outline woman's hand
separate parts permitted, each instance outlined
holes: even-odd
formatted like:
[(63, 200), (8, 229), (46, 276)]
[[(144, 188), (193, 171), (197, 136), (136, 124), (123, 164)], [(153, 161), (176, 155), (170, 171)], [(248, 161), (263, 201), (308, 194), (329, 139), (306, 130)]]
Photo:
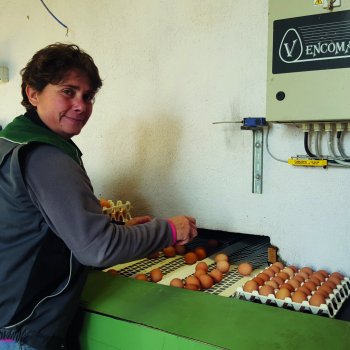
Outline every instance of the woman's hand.
[(167, 219), (169, 220), (173, 223), (176, 229), (177, 239), (176, 245), (177, 244), (182, 245), (186, 244), (197, 236), (198, 232), (197, 231), (196, 223), (196, 219), (192, 217), (188, 216), (178, 216)]

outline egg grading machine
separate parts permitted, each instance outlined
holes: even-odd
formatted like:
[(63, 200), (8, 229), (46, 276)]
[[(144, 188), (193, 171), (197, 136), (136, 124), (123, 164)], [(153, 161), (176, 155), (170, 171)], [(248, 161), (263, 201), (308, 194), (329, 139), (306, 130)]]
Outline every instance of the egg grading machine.
[[(215, 232), (215, 239), (220, 235), (221, 246), (209, 252), (209, 256), (205, 260), (209, 266), (213, 264), (215, 254), (220, 251), (228, 254), (231, 266), (230, 271), (222, 281), (209, 290), (201, 291), (193, 291), (169, 286), (170, 280), (175, 277), (184, 278), (194, 272), (196, 265), (186, 265), (182, 255), (171, 258), (144, 259), (113, 267), (121, 272), (118, 277), (102, 271), (94, 271), (90, 275), (82, 296), (80, 340), (83, 350), (134, 349), (229, 349), (284, 348), (288, 349), (293, 348), (347, 349), (350, 339), (350, 311), (349, 299), (343, 306), (345, 313), (339, 313), (341, 320), (288, 310), (255, 302), (249, 302), (234, 297), (236, 289), (243, 285), (248, 278), (240, 276), (237, 271), (237, 264), (244, 261), (251, 261), (255, 268), (253, 275), (267, 267), (267, 249), (269, 245), (268, 237), (238, 234), (228, 234)], [(133, 278), (136, 273), (148, 272), (159, 266), (165, 277), (158, 283), (140, 281)], [(199, 230), (199, 236), (188, 246), (188, 250), (205, 244), (207, 233), (214, 233), (207, 230)]]

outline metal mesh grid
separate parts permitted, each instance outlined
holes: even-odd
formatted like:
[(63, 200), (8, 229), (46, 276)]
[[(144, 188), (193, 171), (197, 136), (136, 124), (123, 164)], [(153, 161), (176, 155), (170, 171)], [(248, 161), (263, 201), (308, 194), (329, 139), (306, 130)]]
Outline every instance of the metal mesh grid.
[[(267, 249), (270, 243), (266, 242), (262, 242), (252, 246), (248, 246), (228, 255), (230, 263), (233, 262), (237, 265), (243, 262), (249, 261), (255, 268), (264, 268), (267, 264)], [(217, 295), (221, 294), (234, 284), (238, 282), (242, 279), (242, 275), (239, 274), (235, 265), (232, 270), (224, 276), (221, 282), (215, 285), (211, 288), (203, 291), (204, 292)], [(214, 263), (209, 266), (208, 271), (211, 271), (215, 267)]]
[(139, 271), (145, 270), (150, 268), (155, 264), (155, 260), (157, 263), (165, 261), (168, 259), (164, 256), (160, 256), (159, 258), (155, 259), (148, 259), (148, 258), (136, 261), (131, 263), (131, 265), (125, 267), (119, 270), (120, 274), (126, 277), (129, 277), (133, 275)]
[[(220, 246), (216, 248), (208, 248), (208, 258), (204, 259), (208, 266), (209, 271), (213, 270), (216, 266), (214, 258), (217, 253), (221, 252), (225, 252), (228, 256), (231, 267), (229, 272), (224, 275), (222, 281), (216, 284), (211, 288), (206, 290), (202, 290), (202, 292), (218, 295), (231, 296), (236, 290), (232, 288), (236, 285), (241, 285), (242, 276), (238, 273), (237, 268), (239, 263), (249, 261), (255, 269), (260, 268), (264, 268), (267, 264), (267, 249), (269, 245), (269, 241), (268, 237), (243, 235), (239, 235), (220, 240)], [(120, 274), (126, 277), (131, 277), (139, 273), (143, 273), (150, 277), (150, 271), (156, 268), (160, 268), (163, 274), (163, 279), (159, 283), (169, 285), (171, 279), (176, 277), (184, 279), (194, 273), (195, 265), (186, 265), (183, 256), (177, 255), (169, 259), (161, 253), (159, 257), (154, 259), (147, 258), (132, 262), (121, 268), (116, 266)], [(192, 251), (197, 247), (206, 246), (207, 239), (197, 237), (194, 241), (187, 245), (187, 251)]]
[[(149, 276), (148, 270), (155, 268), (156, 264), (157, 266), (161, 265), (162, 273), (165, 275), (175, 271), (179, 268), (184, 265), (183, 256), (177, 256), (172, 259), (170, 259), (164, 256), (161, 252), (159, 257), (154, 259), (152, 258), (147, 258), (128, 263), (128, 265), (120, 269), (118, 269), (120, 274), (126, 277), (130, 277), (138, 273), (144, 273)], [(190, 251), (194, 250), (197, 247), (204, 246), (208, 240), (201, 238), (197, 238), (187, 245), (187, 250)], [(211, 253), (215, 253), (219, 249), (221, 250), (229, 246), (234, 242), (234, 239), (221, 240), (220, 247), (216, 249), (212, 249)]]

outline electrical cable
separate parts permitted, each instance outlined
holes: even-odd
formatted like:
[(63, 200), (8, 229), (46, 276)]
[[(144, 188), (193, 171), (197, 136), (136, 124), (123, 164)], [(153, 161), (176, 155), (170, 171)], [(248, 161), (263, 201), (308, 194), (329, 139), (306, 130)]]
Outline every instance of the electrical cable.
[(345, 154), (345, 152), (344, 151), (341, 143), (342, 131), (337, 131), (337, 147), (340, 154), (343, 159), (346, 160), (350, 158)]
[(328, 159), (329, 158), (320, 154), (321, 133), (319, 129), (318, 130), (314, 132), (316, 133), (315, 141), (315, 149), (316, 155), (318, 159), (327, 159), (328, 162), (328, 166), (337, 167), (343, 167), (343, 165), (337, 163), (333, 160)]
[(267, 126), (267, 129), (265, 141), (266, 147), (266, 149), (269, 155), (274, 159), (280, 162), (287, 163), (289, 162), (286, 160), (280, 159), (274, 156), (270, 151), (268, 142), (269, 136), (269, 132), (270, 128), (268, 124)]
[(309, 138), (309, 133), (310, 132), (306, 131), (304, 133), (304, 148), (308, 156), (309, 155), (311, 157), (316, 158), (316, 155), (311, 152), (309, 148), (308, 142)]
[[(328, 166), (337, 167), (350, 167), (350, 162), (338, 161), (340, 160), (334, 159), (327, 159), (329, 157), (322, 156), (320, 153), (320, 139), (321, 141), (320, 132), (316, 130), (316, 140), (315, 149), (316, 155), (313, 155), (308, 146), (308, 140), (309, 136), (307, 131), (304, 134), (304, 147), (306, 144), (305, 150), (311, 158), (312, 157), (320, 159), (326, 159), (328, 160)], [(265, 141), (266, 147), (266, 149), (269, 155), (274, 159), (280, 162), (287, 163), (289, 161), (278, 158), (271, 153), (269, 146), (269, 133), (270, 129), (269, 125), (267, 125), (267, 129)], [(331, 144), (332, 146), (331, 138), (331, 134), (329, 131), (329, 140), (328, 145), (330, 153), (333, 154), (332, 158), (336, 158), (333, 151), (333, 153), (331, 153), (332, 149)]]
[(67, 32), (66, 30), (66, 36), (68, 36), (68, 32), (69, 30), (68, 26), (67, 26), (56, 17), (48, 7), (43, 0), (40, 0), (43, 5), (49, 13), (59, 24), (65, 28), (66, 28)]
[[(350, 163), (348, 162), (337, 159), (337, 157), (334, 152), (333, 148), (332, 137), (332, 133), (331, 131), (327, 131), (328, 138), (327, 143), (328, 150), (330, 155), (333, 159), (333, 161), (337, 163), (339, 165), (343, 167), (350, 167)], [(334, 165), (336, 164), (332, 164), (332, 166)]]
[[(319, 159), (321, 159), (328, 158), (326, 157), (321, 155), (320, 152), (320, 143), (321, 141), (320, 132), (321, 131), (317, 130), (314, 132), (316, 133), (315, 140), (315, 151), (316, 155), (313, 156)], [(331, 159), (327, 159), (329, 167), (330, 166), (339, 166), (335, 161)], [(304, 136), (304, 146), (307, 145), (307, 149), (308, 148), (307, 141), (308, 139), (309, 138)], [(306, 144), (305, 142), (306, 139)], [(311, 151), (310, 153), (312, 154)]]
[(321, 138), (320, 137), (320, 131), (315, 131), (316, 134), (315, 139), (315, 151), (317, 158), (321, 159), (323, 158), (321, 154), (320, 153), (320, 148), (319, 146)]

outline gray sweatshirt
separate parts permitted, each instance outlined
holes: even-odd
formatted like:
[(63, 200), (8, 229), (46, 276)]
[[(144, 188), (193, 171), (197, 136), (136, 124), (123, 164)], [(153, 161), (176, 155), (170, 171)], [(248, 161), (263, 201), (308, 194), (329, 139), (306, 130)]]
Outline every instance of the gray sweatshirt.
[(20, 118), (12, 125), (13, 135), (17, 132), (23, 139), (14, 141), (9, 138), (10, 132), (6, 133), (6, 127), (0, 135), (0, 279), (0, 338), (9, 338), (21, 341), (40, 350), (64, 348), (66, 331), (79, 304), (80, 294), (85, 283), (88, 267), (107, 267), (115, 264), (140, 258), (172, 244), (172, 232), (167, 220), (155, 219), (145, 224), (132, 226), (116, 225), (102, 212), (98, 199), (94, 195), (91, 183), (83, 167), (79, 162), (80, 156), (74, 157), (76, 146), (67, 145), (51, 132)]

